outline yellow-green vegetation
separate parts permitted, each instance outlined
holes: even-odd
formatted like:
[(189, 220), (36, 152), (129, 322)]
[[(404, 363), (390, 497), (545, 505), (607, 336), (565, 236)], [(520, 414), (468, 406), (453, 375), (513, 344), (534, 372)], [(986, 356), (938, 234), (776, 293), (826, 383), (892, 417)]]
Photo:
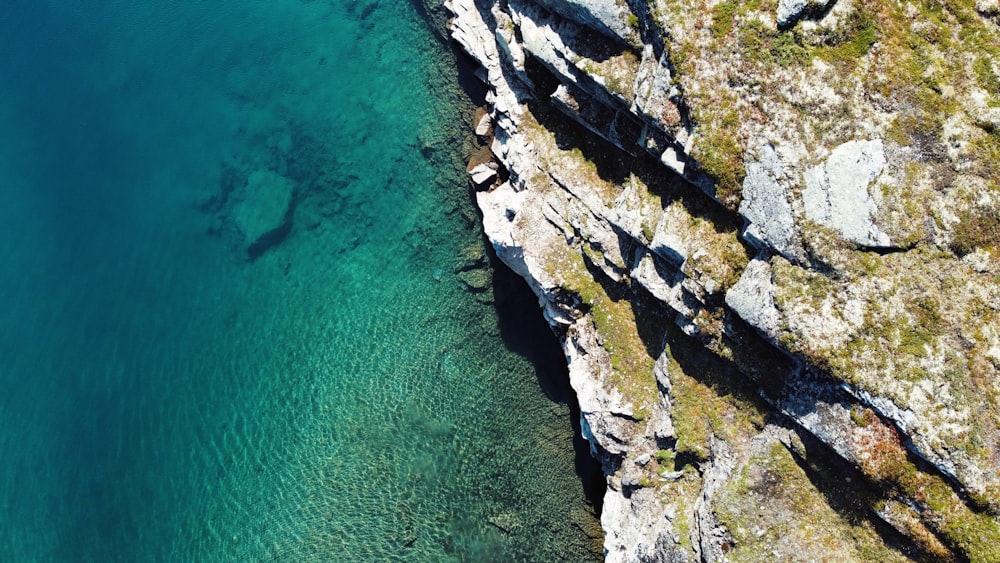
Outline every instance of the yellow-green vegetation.
[(845, 23), (825, 35), (823, 42), (810, 53), (838, 66), (841, 70), (850, 72), (854, 70), (861, 60), (879, 39), (879, 33), (875, 11), (878, 3), (865, 3), (857, 5), (857, 9), (850, 12)]
[[(749, 261), (746, 249), (740, 241), (736, 229), (729, 229), (695, 215), (688, 215), (687, 231), (694, 252), (684, 264), (684, 274), (696, 279), (705, 276), (712, 279), (716, 285), (713, 292), (723, 292), (736, 283)], [(680, 201), (671, 205), (684, 205)]]
[(711, 30), (712, 36), (719, 41), (732, 32), (738, 3), (731, 0), (727, 0), (716, 5), (712, 10), (712, 19)]
[[(711, 438), (715, 436), (730, 443), (746, 442), (763, 425), (765, 408), (751, 392), (741, 386), (741, 376), (726, 362), (705, 352), (699, 353), (695, 351), (699, 344), (690, 341), (685, 336), (677, 334), (671, 339), (671, 357), (668, 364), (668, 370), (671, 382), (672, 416), (677, 437), (676, 452), (691, 459), (703, 460), (708, 458)], [(695, 378), (685, 372), (678, 358), (698, 371), (699, 377)]]
[[(987, 304), (998, 280), (990, 280), (956, 264), (950, 254), (927, 247), (919, 247), (909, 252), (880, 256), (857, 253), (857, 262), (845, 270), (849, 276), (834, 280), (775, 259), (776, 304), (790, 321), (783, 343), (806, 356), (810, 362), (835, 376), (876, 394), (889, 397), (901, 407), (915, 409), (932, 444), (960, 453), (984, 467), (990, 467), (999, 441), (997, 429), (1000, 418), (1000, 391), (997, 387), (997, 366), (992, 351), (998, 342), (992, 328), (1000, 323), (996, 308)], [(852, 410), (852, 420), (862, 429), (886, 434), (863, 445), (859, 452), (864, 473), (890, 491), (891, 495), (910, 499), (921, 506), (921, 521), (950, 547), (975, 561), (1000, 560), (1000, 522), (993, 514), (1000, 514), (997, 480), (987, 481), (969, 495), (977, 508), (971, 508), (956, 495), (941, 476), (918, 469), (894, 432), (868, 428), (875, 421), (870, 410)], [(851, 299), (863, 314), (845, 342), (824, 342), (808, 336), (824, 303), (835, 303), (839, 310), (849, 310)]]
[(737, 37), (738, 50), (743, 60), (754, 63), (766, 69), (774, 65), (784, 67), (806, 64), (811, 58), (809, 50), (798, 42), (793, 32), (789, 31), (781, 31), (767, 25), (759, 19), (750, 17), (739, 29)]
[(664, 471), (674, 471), (674, 466), (676, 454), (673, 450), (665, 449), (660, 449), (655, 453), (654, 458), (657, 462), (660, 469)]
[(692, 154), (700, 164), (704, 171), (716, 180), (716, 198), (727, 207), (734, 210), (738, 208), (742, 191), (742, 184), (745, 174), (742, 144), (739, 139), (739, 126), (741, 118), (735, 98), (720, 96), (721, 99), (711, 100), (711, 109), (701, 109), (701, 105), (694, 109), (695, 120), (699, 125), (699, 136), (692, 150)]
[[(926, 239), (927, 234), (916, 228), (932, 216), (935, 198), (940, 199), (957, 169), (963, 169), (994, 183), (1000, 182), (1000, 142), (994, 121), (982, 120), (971, 101), (985, 92), (989, 107), (1000, 107), (1000, 35), (995, 25), (976, 14), (975, 0), (876, 0), (872, 2), (839, 2), (821, 22), (802, 22), (788, 30), (779, 30), (774, 23), (777, 0), (723, 1), (707, 5), (684, 0), (653, 0), (653, 12), (668, 38), (671, 61), (696, 127), (692, 155), (717, 183), (717, 198), (732, 209), (738, 205), (744, 173), (744, 152), (748, 141), (762, 135), (774, 142), (802, 143), (808, 164), (820, 161), (833, 146), (860, 136), (882, 138), (915, 150), (912, 160), (920, 169), (921, 183), (898, 182), (901, 193), (886, 194), (895, 208), (890, 220), (903, 232), (907, 246)], [(987, 224), (996, 216), (987, 209), (976, 209)], [(953, 118), (949, 141), (944, 140), (946, 119)], [(983, 223), (969, 220), (971, 230), (983, 230)], [(956, 245), (965, 252), (964, 237)], [(948, 141), (962, 143), (947, 149)]]
[(954, 229), (950, 248), (960, 256), (969, 254), (980, 248), (987, 250), (995, 255), (1000, 242), (1000, 206), (994, 205), (964, 208), (960, 210), (959, 221)]
[(735, 547), (727, 556), (728, 562), (785, 560), (808, 561), (908, 561), (904, 555), (888, 548), (859, 507), (846, 516), (831, 507), (823, 491), (818, 490), (790, 453), (780, 442), (772, 441), (768, 444), (762, 444), (742, 469), (718, 494), (713, 503), (720, 522), (731, 532)]
[(692, 523), (690, 518), (693, 508), (702, 486), (702, 480), (696, 471), (689, 470), (684, 472), (682, 478), (665, 486), (662, 491), (663, 497), (675, 503), (677, 507), (676, 516), (673, 525), (678, 537), (680, 547), (689, 552), (693, 551), (691, 534), (692, 530)]
[[(618, 155), (607, 150), (605, 144), (594, 136), (562, 118), (553, 120), (553, 126), (558, 132), (548, 128), (537, 120), (535, 116), (547, 117), (542, 108), (533, 108), (532, 112), (524, 115), (520, 131), (533, 143), (537, 150), (540, 168), (558, 176), (559, 182), (568, 183), (570, 188), (579, 190), (581, 194), (588, 192), (598, 195), (605, 206), (610, 208), (622, 189), (603, 175), (595, 159), (614, 160)], [(557, 142), (557, 135), (562, 135), (565, 142), (570, 136), (574, 142), (561, 144)], [(560, 148), (568, 144), (569, 148)]]
[(917, 512), (909, 505), (894, 499), (888, 499), (876, 503), (874, 508), (885, 521), (914, 541), (919, 550), (924, 554), (927, 560), (935, 562), (950, 563), (956, 560), (955, 554), (944, 545), (941, 541), (921, 520)]
[[(933, 155), (945, 141), (942, 137), (944, 120), (968, 110), (968, 97), (974, 88), (986, 88), (992, 100), (996, 99), (996, 74), (990, 61), (1000, 60), (1000, 36), (995, 27), (976, 14), (974, 0), (914, 0), (900, 3), (884, 2), (866, 4), (861, 12), (870, 18), (879, 38), (879, 55), (865, 71), (865, 89), (872, 96), (902, 110), (889, 134), (891, 139)], [(962, 161), (979, 163), (974, 172), (995, 183), (1000, 179), (1000, 170), (993, 164), (998, 156), (996, 139), (988, 140), (990, 132), (970, 130), (966, 133), (972, 141), (959, 157)], [(976, 117), (974, 109), (969, 118)]]
[(612, 364), (611, 385), (635, 405), (637, 418), (643, 418), (642, 413), (647, 412), (658, 400), (658, 390), (653, 371), (654, 361), (640, 335), (637, 320), (630, 301), (626, 295), (611, 297), (588, 267), (583, 254), (569, 245), (559, 248), (551, 248), (546, 260), (546, 270), (557, 279), (565, 289), (579, 296), (584, 312), (589, 313), (595, 329), (603, 341), (602, 345), (609, 355)]
[(629, 14), (627, 18), (627, 23), (629, 27), (635, 31), (639, 31), (640, 25), (639, 19), (637, 15), (633, 14)]
[[(902, 407), (915, 408), (950, 450), (961, 449), (987, 466), (991, 464), (989, 451), (999, 440), (996, 429), (1000, 416), (1000, 391), (996, 382), (997, 367), (991, 351), (998, 341), (989, 328), (1000, 322), (998, 311), (988, 304), (995, 282), (955, 263), (949, 254), (923, 245), (911, 251), (883, 256), (867, 253), (854, 253), (855, 261), (839, 279), (793, 266), (783, 259), (774, 259), (775, 304), (789, 322), (780, 342), (832, 376), (893, 400)], [(816, 326), (839, 326), (837, 337), (818, 338)], [(972, 421), (989, 421), (981, 433), (970, 432)], [(924, 388), (937, 389), (932, 396), (925, 396)], [(976, 444), (976, 437), (990, 446), (985, 448)]]
[(633, 51), (627, 49), (599, 61), (584, 59), (576, 63), (578, 67), (589, 74), (602, 78), (607, 89), (623, 98), (627, 104), (631, 104), (635, 97), (635, 81), (640, 65), (640, 59)]

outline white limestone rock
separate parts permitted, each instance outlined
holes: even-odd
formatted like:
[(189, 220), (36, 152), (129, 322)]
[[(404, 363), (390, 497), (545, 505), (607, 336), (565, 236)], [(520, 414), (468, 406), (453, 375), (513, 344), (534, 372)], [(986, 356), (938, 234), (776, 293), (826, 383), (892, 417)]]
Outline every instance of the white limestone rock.
[(879, 138), (871, 141), (858, 140), (850, 141), (835, 148), (825, 162), (805, 171), (805, 188), (802, 195), (805, 214), (808, 219), (839, 232), (844, 238), (861, 245), (872, 247), (885, 247), (890, 245), (890, 239), (875, 223), (877, 207), (868, 188), (881, 173), (886, 163), (883, 144)]
[(485, 162), (477, 165), (468, 172), (473, 183), (477, 186), (484, 186), (490, 183), (497, 178), (497, 173), (498, 165), (494, 162)]
[(537, 0), (538, 4), (584, 26), (595, 30), (615, 40), (623, 43), (627, 42), (631, 31), (627, 24), (627, 18), (630, 13), (626, 3), (614, 0)]
[(475, 134), (482, 137), (486, 136), (491, 132), (492, 126), (489, 114), (484, 112), (475, 127)]
[(976, 0), (976, 9), (979, 14), (985, 18), (995, 19), (1000, 13), (1000, 2), (997, 0)]
[(691, 560), (689, 553), (674, 542), (675, 531), (673, 521), (677, 516), (677, 505), (667, 504), (653, 488), (640, 488), (632, 492), (626, 497), (623, 491), (609, 488), (605, 496), (601, 522), (607, 533), (604, 544), (607, 562), (673, 561), (678, 562)]

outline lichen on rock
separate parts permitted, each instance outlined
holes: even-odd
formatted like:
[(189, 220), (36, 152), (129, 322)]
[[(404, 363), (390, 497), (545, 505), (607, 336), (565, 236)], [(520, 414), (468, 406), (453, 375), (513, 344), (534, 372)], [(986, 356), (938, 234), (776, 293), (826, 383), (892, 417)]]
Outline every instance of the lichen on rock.
[(564, 349), (581, 408), (582, 427), (609, 480), (603, 519), (607, 559), (621, 561), (1000, 559), (1000, 266), (1000, 147), (995, 133), (1000, 125), (1000, 34), (989, 2), (746, 2), (515, 0), (504, 2), (449, 0), (453, 38), (477, 61), (487, 88), (489, 121), (476, 120), (496, 163), (473, 169), (485, 231), (500, 258), (529, 282)]

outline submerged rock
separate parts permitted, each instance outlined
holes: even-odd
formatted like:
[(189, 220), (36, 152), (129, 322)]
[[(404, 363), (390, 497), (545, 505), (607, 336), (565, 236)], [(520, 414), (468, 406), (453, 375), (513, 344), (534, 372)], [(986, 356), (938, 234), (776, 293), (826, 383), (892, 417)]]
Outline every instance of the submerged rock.
[(492, 277), (488, 269), (480, 268), (475, 268), (458, 272), (457, 276), (468, 289), (470, 292), (477, 293), (485, 292), (491, 285), (492, 281)]
[(248, 177), (242, 200), (234, 206), (232, 216), (235, 224), (243, 236), (248, 255), (252, 259), (258, 257), (271, 247), (281, 242), (290, 230), (293, 198), (296, 185), (291, 180), (269, 170), (257, 170)]

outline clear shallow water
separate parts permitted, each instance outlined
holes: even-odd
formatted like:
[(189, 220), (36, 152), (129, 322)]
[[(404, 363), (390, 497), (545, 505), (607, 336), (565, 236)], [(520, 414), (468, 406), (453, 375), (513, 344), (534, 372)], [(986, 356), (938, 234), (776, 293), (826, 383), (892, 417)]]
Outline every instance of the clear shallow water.
[[(474, 264), (482, 249), (455, 153), (464, 144), (452, 63), (407, 2), (250, 1), (180, 2), (10, 2), (0, 14), (0, 406), (0, 561), (460, 560), (581, 560), (592, 558), (594, 526), (574, 464), (569, 409), (540, 392), (538, 367), (506, 348), (499, 328), (525, 342), (518, 318), (499, 319), (486, 294), (471, 294), (455, 272)], [(261, 169), (282, 175), (295, 184), (295, 207), (287, 239), (251, 262), (232, 220), (248, 176)]]

